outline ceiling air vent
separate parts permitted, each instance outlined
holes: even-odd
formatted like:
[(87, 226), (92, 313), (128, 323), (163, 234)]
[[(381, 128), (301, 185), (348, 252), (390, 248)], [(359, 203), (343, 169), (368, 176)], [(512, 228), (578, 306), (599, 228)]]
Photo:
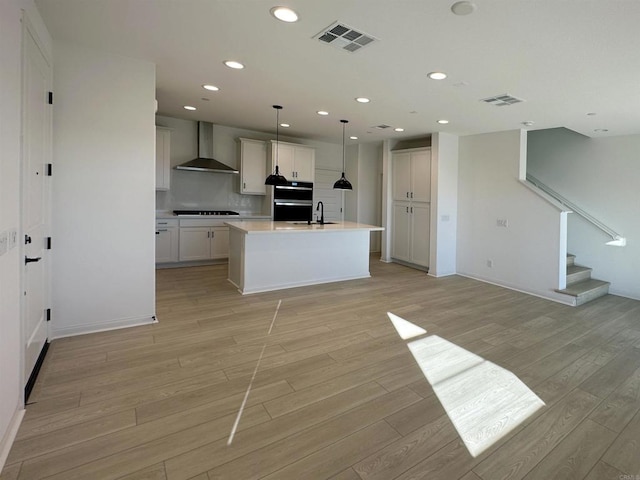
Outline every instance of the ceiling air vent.
[(356, 30), (340, 22), (336, 22), (331, 25), (312, 38), (316, 38), (322, 42), (335, 47), (352, 53), (377, 40), (375, 37)]
[(523, 102), (525, 100), (514, 97), (509, 94), (504, 94), (482, 99), (481, 101), (498, 107), (511, 105), (517, 103)]

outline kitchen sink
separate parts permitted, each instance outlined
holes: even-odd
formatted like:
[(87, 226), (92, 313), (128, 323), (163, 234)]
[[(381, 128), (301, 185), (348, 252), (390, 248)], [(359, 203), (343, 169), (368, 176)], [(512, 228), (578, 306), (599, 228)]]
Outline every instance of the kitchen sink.
[(291, 222), (286, 222), (295, 225), (321, 225), (336, 224), (339, 222), (326, 221), (322, 224), (319, 222), (310, 222), (310, 223), (306, 221), (289, 221)]

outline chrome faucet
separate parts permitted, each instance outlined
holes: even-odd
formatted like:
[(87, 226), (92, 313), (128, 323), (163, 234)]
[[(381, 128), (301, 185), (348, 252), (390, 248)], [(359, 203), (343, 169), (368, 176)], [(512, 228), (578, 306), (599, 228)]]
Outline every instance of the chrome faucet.
[(316, 211), (320, 210), (321, 211), (321, 215), (319, 220), (318, 221), (319, 223), (323, 225), (324, 223), (324, 206), (322, 201), (319, 201), (317, 205)]

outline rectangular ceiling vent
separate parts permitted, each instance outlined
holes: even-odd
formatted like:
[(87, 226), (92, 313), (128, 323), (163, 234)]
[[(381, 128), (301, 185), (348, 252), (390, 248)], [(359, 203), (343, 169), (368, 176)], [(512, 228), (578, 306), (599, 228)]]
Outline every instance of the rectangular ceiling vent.
[(335, 22), (313, 37), (324, 43), (349, 52), (353, 53), (370, 44), (377, 40), (375, 37), (356, 30), (340, 22)]
[(503, 94), (483, 99), (481, 101), (498, 107), (511, 105), (525, 101), (515, 97), (509, 94)]

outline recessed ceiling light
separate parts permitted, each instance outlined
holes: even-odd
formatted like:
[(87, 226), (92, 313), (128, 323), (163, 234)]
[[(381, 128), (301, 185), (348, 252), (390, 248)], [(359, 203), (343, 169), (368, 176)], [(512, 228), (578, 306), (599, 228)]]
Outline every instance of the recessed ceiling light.
[(532, 121), (524, 121), (520, 123), (524, 126), (530, 126), (534, 125), (534, 122)]
[(289, 128), (290, 126), (290, 124), (286, 123), (281, 123), (280, 126), (284, 128)]
[(590, 116), (594, 116), (598, 114), (595, 112), (590, 112), (585, 115)]
[(296, 22), (299, 18), (296, 12), (286, 7), (281, 6), (278, 6), (271, 8), (270, 13), (276, 18), (281, 21), (289, 23)]
[(449, 122), (449, 121), (445, 119), (441, 119), (436, 122), (439, 124), (448, 124)]
[(456, 15), (465, 16), (463, 15), (468, 15), (474, 12), (477, 8), (475, 4), (469, 1), (463, 0), (465, 1), (459, 1), (455, 3), (451, 7), (451, 11)]
[(429, 78), (435, 80), (442, 80), (446, 78), (448, 78), (447, 77), (446, 73), (442, 72), (430, 72), (428, 75)]
[(602, 133), (610, 131), (608, 129), (598, 128), (600, 129), (595, 129), (594, 132), (598, 133)]
[(329, 112), (325, 111), (320, 110), (322, 111), (317, 111), (317, 114), (320, 115), (325, 116), (329, 115)]
[(223, 63), (228, 67), (234, 69), (243, 69), (244, 67), (245, 66), (241, 63), (236, 61), (230, 60), (228, 60)]
[(195, 111), (196, 109), (196, 107), (191, 106), (187, 105), (186, 104), (183, 108), (190, 111)]
[(397, 127), (399, 128), (395, 128), (394, 131), (399, 132), (403, 132), (404, 130), (404, 128), (403, 128)]
[(210, 91), (219, 91), (219, 88), (216, 86), (208, 84), (204, 84), (206, 85), (203, 85), (203, 88)]
[(357, 97), (355, 100), (360, 103), (369, 103), (370, 101), (370, 99), (365, 97)]
[(350, 136), (350, 139), (352, 140), (356, 140), (359, 138), (356, 136)]

